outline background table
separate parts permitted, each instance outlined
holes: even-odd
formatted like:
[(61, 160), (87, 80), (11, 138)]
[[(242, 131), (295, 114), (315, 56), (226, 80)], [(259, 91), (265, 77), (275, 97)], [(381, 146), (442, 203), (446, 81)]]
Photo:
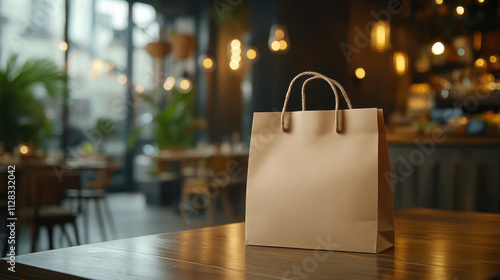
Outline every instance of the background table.
[[(18, 256), (15, 274), (5, 270), (9, 266), (4, 259), (1, 263), (0, 278), (15, 279), (79, 279), (79, 277), (97, 279), (284, 279), (306, 279), (390, 279), (487, 279), (500, 274), (500, 215), (495, 214), (418, 209), (412, 209), (397, 213), (395, 221), (396, 231), (396, 247), (379, 254), (371, 254), (248, 246), (244, 246), (244, 223), (240, 223), (186, 231), (119, 240)], [(299, 269), (300, 276), (293, 273), (294, 269)]]

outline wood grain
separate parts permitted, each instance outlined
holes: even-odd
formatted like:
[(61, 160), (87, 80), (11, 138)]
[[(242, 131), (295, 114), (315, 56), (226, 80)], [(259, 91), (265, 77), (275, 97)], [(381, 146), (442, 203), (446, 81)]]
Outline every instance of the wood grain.
[(2, 259), (0, 275), (2, 279), (76, 279), (80, 278), (106, 279), (307, 279), (487, 279), (500, 274), (500, 215), (496, 214), (419, 209), (397, 212), (395, 221), (396, 231), (396, 247), (379, 254), (370, 254), (249, 246), (244, 245), (244, 223), (240, 223), (186, 231), (119, 240), (18, 256), (15, 274), (6, 271), (7, 263)]

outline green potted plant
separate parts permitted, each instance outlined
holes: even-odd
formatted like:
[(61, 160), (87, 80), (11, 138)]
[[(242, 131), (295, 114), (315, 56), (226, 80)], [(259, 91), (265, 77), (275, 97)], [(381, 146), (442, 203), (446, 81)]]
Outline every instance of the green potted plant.
[[(165, 94), (164, 90), (159, 89), (148, 95), (141, 96), (142, 99), (150, 104), (153, 109), (155, 126), (155, 141), (158, 148), (162, 149), (179, 150), (189, 148), (194, 145), (196, 127), (206, 129), (208, 125), (204, 119), (194, 118), (194, 88), (185, 93), (175, 88), (168, 92), (165, 108), (158, 107), (160, 96)], [(136, 127), (129, 139), (129, 146), (133, 146), (139, 138), (141, 131), (140, 127)]]
[(12, 151), (18, 145), (23, 143), (34, 148), (40, 148), (44, 138), (52, 134), (52, 127), (51, 123), (45, 116), (44, 105), (34, 96), (34, 87), (41, 84), (46, 90), (48, 95), (54, 98), (61, 97), (65, 89), (66, 75), (59, 69), (55, 63), (47, 59), (30, 59), (20, 65), (18, 55), (11, 55), (7, 61), (5, 66), (0, 69), (0, 142), (3, 142), (6, 151)]

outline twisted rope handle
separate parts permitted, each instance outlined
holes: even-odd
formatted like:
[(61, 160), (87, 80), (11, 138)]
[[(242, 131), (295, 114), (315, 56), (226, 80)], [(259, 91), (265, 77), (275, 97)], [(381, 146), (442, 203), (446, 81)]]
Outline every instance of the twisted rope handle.
[[(302, 98), (302, 111), (305, 111), (306, 109), (306, 103), (305, 88), (308, 83), (313, 80), (318, 79), (322, 79), (322, 77), (318, 76), (314, 76), (309, 78), (303, 83), (301, 92)], [(337, 81), (330, 78), (326, 77), (327, 78), (336, 86), (340, 89), (345, 100), (347, 104), (349, 109), (352, 109), (352, 105), (348, 96), (346, 92), (342, 86)]]
[(349, 109), (352, 109), (352, 105), (344, 89), (339, 83), (334, 80), (319, 73), (311, 71), (307, 71), (299, 74), (293, 79), (290, 84), (287, 92), (285, 98), (284, 104), (281, 115), (281, 128), (283, 132), (287, 132), (284, 125), (284, 120), (286, 109), (291, 92), (293, 85), (297, 79), (303, 76), (308, 75), (313, 75), (313, 77), (309, 78), (304, 82), (301, 93), (302, 97), (302, 110), (305, 111), (305, 85), (312, 80), (317, 79), (322, 79), (329, 83), (334, 93), (336, 102), (335, 103), (335, 131), (340, 134), (339, 117), (339, 97), (335, 86), (339, 87), (348, 105)]

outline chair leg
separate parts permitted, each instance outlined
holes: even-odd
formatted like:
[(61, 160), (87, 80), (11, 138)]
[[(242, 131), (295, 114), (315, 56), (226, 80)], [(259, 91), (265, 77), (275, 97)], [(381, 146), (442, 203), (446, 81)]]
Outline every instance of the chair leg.
[(116, 225), (113, 218), (110, 206), (108, 199), (107, 199), (105, 195), (102, 200), (103, 201), (104, 209), (108, 218), (109, 224), (109, 226), (111, 230), (113, 238), (117, 239), (117, 232)]
[(78, 231), (76, 223), (76, 220), (71, 223), (73, 227), (74, 231), (76, 244), (77, 246), (80, 245), (79, 234), (78, 236)]
[(53, 250), (54, 249), (53, 236), (53, 228), (54, 230), (53, 226), (47, 226), (48, 237), (49, 245), (49, 250)]
[(100, 199), (96, 198), (94, 202), (95, 202), (96, 210), (96, 215), (98, 219), (100, 229), (103, 239), (103, 240), (107, 240), (106, 235), (105, 225), (102, 212), (99, 201)]
[(63, 237), (66, 238), (66, 242), (67, 241), (69, 246), (73, 246), (71, 245), (73, 244), (70, 238), (69, 237), (68, 233), (66, 231), (65, 226), (66, 225), (62, 224), (60, 226), (62, 234)]
[(36, 247), (36, 243), (38, 235), (39, 227), (37, 226), (33, 226), (31, 229), (31, 251), (32, 253), (35, 252)]
[(83, 227), (85, 242), (87, 245), (89, 242), (89, 225), (88, 208), (89, 210), (88, 200), (86, 199), (85, 198), (82, 202), (82, 209)]

